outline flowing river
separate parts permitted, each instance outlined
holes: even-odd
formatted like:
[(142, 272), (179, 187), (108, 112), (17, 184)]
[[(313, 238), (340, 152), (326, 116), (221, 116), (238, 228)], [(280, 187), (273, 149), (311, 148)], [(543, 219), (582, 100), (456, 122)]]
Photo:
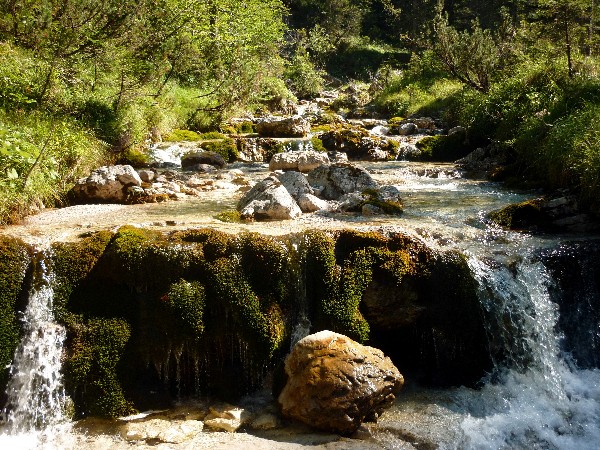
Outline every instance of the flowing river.
[[(479, 286), (479, 294), (495, 366), (478, 388), (429, 389), (408, 382), (393, 408), (384, 414), (377, 425), (370, 426), (371, 437), (351, 440), (291, 427), (260, 435), (245, 434), (206, 433), (184, 444), (158, 444), (154, 448), (275, 448), (506, 449), (600, 449), (600, 319), (600, 283), (598, 276), (600, 240), (592, 236), (538, 236), (502, 230), (485, 222), (486, 212), (532, 197), (536, 194), (512, 192), (495, 183), (465, 179), (453, 165), (392, 162), (363, 164), (380, 184), (393, 184), (403, 192), (405, 212), (401, 217), (365, 217), (348, 214), (310, 214), (292, 222), (225, 224), (213, 218), (216, 213), (233, 208), (240, 195), (226, 189), (209, 192), (204, 198), (163, 204), (124, 206), (112, 205), (84, 206), (44, 212), (21, 226), (8, 227), (3, 231), (39, 245), (45, 241), (70, 239), (81, 233), (131, 223), (158, 229), (210, 227), (232, 232), (251, 231), (279, 235), (310, 228), (342, 228), (398, 230), (414, 235), (433, 248), (456, 248), (468, 256), (469, 266)], [(9, 416), (0, 438), (1, 448), (146, 448), (141, 444), (131, 444), (88, 423), (85, 427), (57, 428), (64, 420), (60, 416), (47, 419), (47, 411), (29, 411), (40, 407), (55, 410), (55, 402), (62, 402), (57, 354), (43, 349), (60, 347), (63, 332), (42, 312), (40, 319), (53, 333), (41, 332), (29, 324), (37, 313), (25, 313), (28, 335), (17, 352), (11, 371), (10, 404), (19, 406)], [(560, 290), (548, 261), (583, 247), (585, 258), (576, 255), (578, 289)], [(30, 297), (30, 307), (48, 307), (51, 297), (51, 281), (42, 279)], [(38, 380), (29, 386), (19, 375), (38, 366), (55, 372), (44, 375), (48, 381)], [(251, 179), (261, 179), (267, 172), (266, 166), (239, 166)], [(58, 431), (40, 438), (30, 421)], [(27, 417), (26, 425), (16, 426), (16, 416)], [(264, 401), (260, 396), (245, 400), (250, 403)], [(40, 334), (48, 336), (45, 343), (35, 341)], [(51, 361), (36, 359), (41, 353)], [(40, 400), (31, 400), (37, 393), (44, 397)], [(36, 350), (28, 349), (33, 338)]]

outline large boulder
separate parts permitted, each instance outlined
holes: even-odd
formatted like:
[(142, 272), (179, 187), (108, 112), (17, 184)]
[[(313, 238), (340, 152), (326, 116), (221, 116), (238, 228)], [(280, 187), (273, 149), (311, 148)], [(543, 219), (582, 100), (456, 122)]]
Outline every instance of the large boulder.
[(269, 163), (269, 168), (271, 171), (278, 170), (292, 170), (307, 173), (323, 164), (329, 164), (330, 160), (327, 154), (322, 152), (308, 151), (291, 151), (293, 152), (278, 153), (274, 155)]
[(72, 189), (70, 194), (74, 202), (79, 203), (123, 203), (127, 200), (129, 188), (141, 186), (142, 182), (141, 178), (132, 166), (128, 165), (116, 165), (114, 166), (104, 166), (99, 168), (94, 171), (86, 178), (79, 179), (76, 184)]
[(270, 176), (258, 183), (243, 196), (238, 203), (237, 208), (243, 218), (258, 220), (285, 220), (295, 218), (303, 214), (297, 203), (280, 181), (274, 176)]
[(311, 186), (322, 188), (320, 196), (328, 200), (336, 200), (345, 194), (358, 191), (361, 192), (367, 189), (375, 189), (378, 187), (377, 183), (363, 167), (350, 163), (342, 163), (344, 162), (330, 165), (323, 165), (308, 173), (308, 180)]
[(279, 180), (290, 194), (296, 201), (304, 195), (309, 194), (315, 194), (313, 189), (308, 182), (306, 178), (302, 173), (295, 171), (288, 171), (278, 175), (277, 176)]
[(201, 165), (208, 165), (213, 166), (219, 169), (223, 168), (226, 163), (225, 159), (219, 154), (215, 152), (209, 151), (194, 151), (185, 154), (181, 159), (181, 165), (183, 169), (186, 169), (196, 167), (201, 167)]
[(291, 116), (293, 117), (277, 118), (272, 117), (263, 119), (263, 120), (256, 124), (256, 130), (260, 137), (306, 137), (311, 130), (310, 122), (300, 116)]
[(380, 350), (362, 345), (343, 335), (326, 330), (306, 337), (299, 341), (285, 361), (285, 370), (288, 380), (278, 398), (283, 415), (300, 421), (316, 428), (348, 435), (356, 431), (363, 421), (374, 421), (386, 409), (391, 406), (404, 381), (402, 375), (389, 359)]

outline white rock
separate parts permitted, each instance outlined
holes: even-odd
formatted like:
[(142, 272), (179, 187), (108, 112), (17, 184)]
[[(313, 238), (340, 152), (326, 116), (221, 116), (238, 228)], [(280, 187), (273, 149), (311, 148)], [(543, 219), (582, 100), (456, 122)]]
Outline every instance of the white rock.
[(298, 198), (297, 202), (301, 210), (305, 213), (310, 213), (318, 211), (329, 211), (333, 209), (330, 203), (315, 196), (311, 194), (304, 194)]

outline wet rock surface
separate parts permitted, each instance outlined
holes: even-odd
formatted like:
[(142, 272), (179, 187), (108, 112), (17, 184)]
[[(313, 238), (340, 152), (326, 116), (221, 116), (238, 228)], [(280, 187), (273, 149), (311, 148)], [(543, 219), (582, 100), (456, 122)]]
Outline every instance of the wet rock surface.
[(269, 169), (273, 171), (276, 170), (292, 170), (306, 173), (318, 167), (323, 164), (329, 164), (330, 160), (327, 154), (313, 151), (293, 151), (291, 152), (279, 153), (274, 155), (269, 163)]
[(383, 411), (391, 406), (404, 381), (402, 375), (389, 359), (378, 349), (361, 345), (347, 337), (330, 331), (323, 331), (306, 337), (298, 342), (286, 360), (285, 367), (288, 380), (278, 399), (283, 415), (300, 421), (316, 428), (335, 432), (346, 435), (354, 433), (360, 426), (362, 422), (375, 420)]
[(286, 220), (295, 218), (300, 216), (302, 212), (297, 203), (277, 177), (272, 176), (266, 178), (258, 183), (243, 196), (238, 203), (237, 208), (243, 218), (259, 220)]
[(143, 181), (133, 167), (126, 165), (117, 165), (115, 166), (104, 166), (94, 171), (86, 178), (79, 179), (76, 184), (71, 190), (70, 194), (75, 203), (124, 203), (128, 196), (128, 189), (131, 187), (140, 187)]
[(324, 165), (310, 172), (308, 176), (308, 180), (311, 186), (320, 188), (320, 196), (327, 200), (338, 200), (342, 195), (367, 189), (373, 189), (377, 188), (377, 184), (368, 172), (360, 166), (349, 163), (337, 163), (330, 165)]
[(223, 168), (225, 166), (226, 162), (222, 156), (215, 152), (209, 151), (197, 151), (184, 154), (181, 160), (181, 165), (184, 169), (195, 166), (200, 165), (209, 165), (219, 169)]
[(301, 116), (294, 116), (278, 118), (272, 117), (264, 118), (256, 124), (256, 132), (262, 137), (305, 137), (310, 131), (310, 122)]

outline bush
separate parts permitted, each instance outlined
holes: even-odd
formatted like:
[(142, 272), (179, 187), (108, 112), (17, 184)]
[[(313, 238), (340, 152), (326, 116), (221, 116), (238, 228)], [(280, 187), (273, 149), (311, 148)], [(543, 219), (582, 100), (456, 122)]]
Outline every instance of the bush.
[(89, 133), (85, 131), (74, 121), (67, 118), (57, 118), (34, 112), (16, 112), (9, 114), (0, 111), (0, 187), (4, 199), (0, 204), (0, 223), (11, 223), (17, 221), (24, 215), (29, 214), (33, 205), (55, 206), (62, 203), (74, 180), (85, 175), (106, 160), (106, 147)]
[(193, 131), (179, 129), (175, 129), (164, 138), (165, 141), (179, 142), (180, 141), (197, 141), (201, 139), (201, 135)]
[(317, 96), (323, 89), (324, 85), (323, 72), (319, 70), (313, 65), (307, 52), (302, 49), (298, 49), (284, 73), (289, 89), (299, 98), (312, 98)]
[(239, 152), (236, 144), (233, 139), (228, 138), (217, 141), (204, 142), (200, 145), (203, 150), (210, 151), (217, 153), (223, 157), (225, 161), (231, 163), (236, 161), (239, 156)]

